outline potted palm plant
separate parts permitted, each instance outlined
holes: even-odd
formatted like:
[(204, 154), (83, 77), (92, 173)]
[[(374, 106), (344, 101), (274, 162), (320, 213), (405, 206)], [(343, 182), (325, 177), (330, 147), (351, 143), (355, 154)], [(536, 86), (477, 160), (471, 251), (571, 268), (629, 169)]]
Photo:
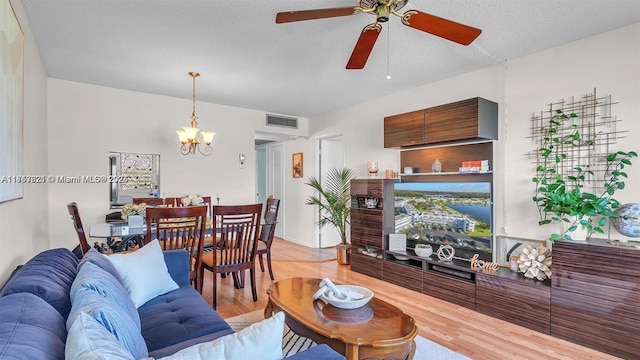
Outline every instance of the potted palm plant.
[(320, 218), (318, 223), (321, 227), (330, 223), (338, 231), (341, 239), (341, 243), (337, 248), (338, 255), (337, 257), (339, 264), (348, 264), (350, 247), (347, 235), (347, 225), (349, 224), (351, 199), (350, 194), (350, 181), (356, 177), (354, 172), (350, 169), (344, 168), (340, 169), (336, 168), (332, 168), (327, 173), (324, 183), (320, 183), (315, 177), (308, 178), (306, 184), (314, 189), (315, 193), (307, 198), (306, 204), (319, 206), (320, 213)]
[[(596, 138), (602, 134), (597, 133), (590, 136), (582, 135), (577, 125), (569, 125), (570, 131), (565, 131), (570, 120), (577, 117), (576, 113), (566, 114), (561, 110), (556, 110), (555, 115), (550, 118), (548, 124), (541, 129), (541, 143), (538, 149), (539, 163), (536, 170), (536, 176), (531, 179), (535, 184), (535, 194), (532, 199), (538, 208), (540, 217), (538, 224), (562, 223), (566, 225), (562, 232), (551, 234), (550, 239), (552, 243), (560, 239), (571, 240), (586, 240), (594, 233), (604, 233), (603, 229), (608, 219), (618, 217), (615, 211), (621, 205), (613, 196), (616, 191), (624, 189), (627, 174), (624, 170), (625, 166), (631, 165), (631, 158), (637, 157), (637, 153), (633, 151), (628, 152), (618, 151), (607, 155), (604, 161), (604, 170), (598, 173), (601, 178), (602, 187), (589, 192), (586, 186), (590, 178), (596, 176), (591, 168), (592, 164), (570, 165), (576, 160), (569, 155), (578, 153), (595, 144)], [(580, 238), (576, 234), (580, 229), (585, 233)]]

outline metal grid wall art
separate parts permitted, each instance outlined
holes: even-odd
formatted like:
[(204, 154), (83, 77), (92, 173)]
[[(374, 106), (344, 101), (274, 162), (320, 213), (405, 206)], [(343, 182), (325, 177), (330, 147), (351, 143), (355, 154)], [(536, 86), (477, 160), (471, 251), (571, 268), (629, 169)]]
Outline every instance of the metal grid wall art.
[[(576, 100), (573, 96), (569, 100), (564, 99), (558, 102), (550, 103), (547, 110), (541, 111), (539, 115), (533, 114), (531, 120), (531, 137), (539, 149), (543, 141), (543, 131), (551, 119), (557, 115), (556, 110), (562, 110), (566, 115), (574, 113), (578, 116), (565, 121), (565, 125), (557, 135), (562, 136), (571, 135), (577, 128), (583, 139), (590, 139), (581, 146), (559, 144), (561, 152), (567, 153), (568, 158), (563, 161), (564, 165), (558, 169), (558, 175), (564, 175), (570, 173), (574, 167), (579, 166), (593, 171), (593, 176), (588, 176), (585, 182), (595, 189), (603, 189), (604, 179), (611, 174), (606, 173), (606, 156), (613, 152), (611, 146), (617, 143), (618, 139), (624, 138), (623, 134), (629, 132), (617, 130), (617, 123), (621, 121), (611, 114), (612, 105), (617, 104), (611, 101), (611, 95), (597, 97), (595, 87), (592, 93), (587, 94)], [(542, 164), (543, 158), (536, 149), (528, 154), (535, 158), (536, 167)]]

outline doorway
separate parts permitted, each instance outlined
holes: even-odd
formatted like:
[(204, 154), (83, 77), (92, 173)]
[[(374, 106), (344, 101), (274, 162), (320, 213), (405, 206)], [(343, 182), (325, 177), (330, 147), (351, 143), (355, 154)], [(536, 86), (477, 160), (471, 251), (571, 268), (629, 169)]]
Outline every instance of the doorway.
[(284, 238), (285, 220), (285, 206), (286, 202), (284, 198), (284, 145), (281, 143), (273, 143), (256, 148), (256, 202), (265, 204), (267, 197), (271, 195), (275, 198), (280, 199), (278, 222), (275, 232), (276, 237)]
[[(343, 168), (345, 164), (344, 134), (321, 137), (316, 139), (315, 149), (316, 159), (316, 177), (322, 185), (325, 183), (324, 176), (331, 168)], [(338, 232), (333, 226), (327, 225), (322, 227), (317, 226), (316, 231), (317, 247), (319, 248), (336, 246), (342, 242)], [(320, 217), (320, 212), (316, 208), (315, 219), (316, 225)]]

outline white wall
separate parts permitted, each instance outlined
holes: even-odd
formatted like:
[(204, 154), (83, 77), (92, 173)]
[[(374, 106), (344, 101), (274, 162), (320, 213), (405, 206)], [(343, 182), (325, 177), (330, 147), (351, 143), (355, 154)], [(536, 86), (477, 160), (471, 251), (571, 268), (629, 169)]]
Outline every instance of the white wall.
[[(213, 146), (214, 152), (212, 156), (192, 155), (184, 156), (179, 153), (179, 143), (175, 130), (188, 125), (192, 105), (190, 100), (148, 94), (54, 79), (48, 79), (49, 104), (48, 108), (49, 174), (55, 176), (108, 175), (108, 153), (112, 151), (161, 154), (161, 192), (168, 196), (182, 196), (188, 194), (219, 195), (221, 204), (247, 203), (255, 201), (255, 156), (254, 131), (275, 131), (265, 125), (265, 112), (200, 102), (196, 101), (196, 112), (199, 117), (199, 128), (216, 131)], [(88, 230), (90, 224), (104, 221), (104, 216), (111, 211), (108, 205), (108, 184), (51, 184), (49, 195), (50, 242), (56, 246), (75, 247), (77, 240), (66, 211), (66, 204), (75, 200), (78, 204), (84, 227)], [(298, 130), (276, 129), (281, 132), (305, 136), (307, 132), (307, 119), (301, 117)], [(238, 153), (244, 153), (247, 159), (244, 168), (240, 170)]]
[[(504, 165), (500, 174), (501, 186), (498, 190), (507, 196), (497, 206), (500, 230), (512, 235), (541, 238), (559, 230), (557, 226), (552, 225), (541, 227), (537, 226), (537, 210), (530, 198), (533, 194), (532, 177), (536, 169), (523, 154), (535, 148), (535, 144), (528, 138), (531, 115), (546, 109), (547, 104), (574, 96), (578, 98), (596, 89), (600, 96), (611, 94), (613, 102), (620, 102), (612, 107), (612, 114), (622, 121), (617, 129), (630, 131), (612, 150), (640, 150), (638, 139), (640, 133), (640, 23), (636, 24), (559, 47), (514, 60), (509, 65), (509, 70), (506, 77), (509, 85), (508, 98), (508, 123), (503, 123), (503, 128), (508, 128)], [(625, 169), (629, 175), (626, 189), (614, 195), (621, 203), (640, 202), (638, 187), (640, 180), (640, 159), (636, 158), (633, 166)], [(621, 237), (616, 231), (612, 229), (612, 236)]]
[[(378, 160), (380, 169), (392, 168), (399, 172), (399, 151), (383, 149), (383, 117), (478, 96), (497, 102), (499, 106), (499, 140), (494, 143), (495, 233), (532, 238), (543, 238), (558, 230), (550, 226), (539, 227), (536, 207), (532, 201), (534, 187), (531, 179), (536, 169), (525, 154), (536, 147), (528, 138), (530, 114), (542, 111), (548, 103), (572, 96), (580, 97), (596, 88), (600, 95), (611, 94), (620, 104), (614, 106), (613, 113), (623, 120), (621, 127), (629, 131), (627, 138), (620, 141), (615, 150), (640, 151), (637, 141), (640, 127), (640, 23), (630, 26), (491, 67), (346, 108), (310, 119), (310, 134), (311, 138), (333, 133), (345, 133), (347, 166), (357, 171), (359, 177), (366, 177), (366, 160)], [(640, 160), (636, 159), (634, 166), (628, 169), (630, 179), (625, 190), (615, 195), (622, 203), (638, 202), (637, 185), (640, 180)], [(306, 234), (313, 228), (312, 211), (301, 206), (302, 221), (296, 223), (295, 233)], [(302, 199), (311, 191), (301, 184), (293, 184), (298, 186), (288, 189)]]
[[(24, 184), (24, 197), (21, 199), (0, 203), (0, 246), (2, 250), (0, 254), (0, 284), (4, 283), (15, 267), (25, 262), (35, 253), (51, 247), (48, 234), (48, 193), (46, 184)], [(47, 95), (46, 90), (46, 74), (30, 28), (27, 22), (22, 5), (19, 1), (11, 1), (13, 7), (24, 34), (25, 43), (24, 56), (24, 142), (23, 146), (25, 175), (41, 175), (47, 173), (47, 135), (46, 112)]]

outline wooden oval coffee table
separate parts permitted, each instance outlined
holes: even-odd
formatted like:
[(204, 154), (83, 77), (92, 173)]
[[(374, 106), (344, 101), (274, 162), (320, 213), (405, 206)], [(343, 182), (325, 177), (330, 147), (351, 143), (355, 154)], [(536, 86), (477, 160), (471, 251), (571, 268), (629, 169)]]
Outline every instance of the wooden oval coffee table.
[(358, 309), (346, 310), (336, 308), (319, 300), (313, 300), (313, 294), (318, 290), (321, 279), (305, 278), (290, 278), (274, 282), (267, 291), (269, 300), (265, 310), (265, 318), (280, 310), (286, 314), (286, 323), (295, 333), (311, 339), (317, 343), (325, 343), (350, 360), (365, 359), (386, 359), (390, 358), (411, 360), (415, 352), (415, 340), (417, 329), (414, 319), (396, 307), (374, 296), (368, 304)]

